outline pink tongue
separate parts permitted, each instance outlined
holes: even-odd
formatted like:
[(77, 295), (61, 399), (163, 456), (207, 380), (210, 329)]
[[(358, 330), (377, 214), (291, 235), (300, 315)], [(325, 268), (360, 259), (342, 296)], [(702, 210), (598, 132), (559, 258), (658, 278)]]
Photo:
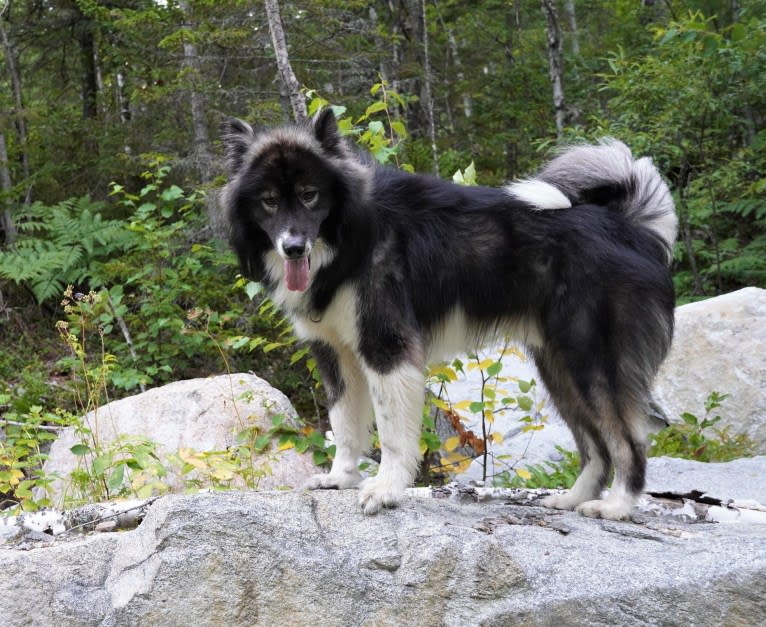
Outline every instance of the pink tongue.
[(284, 265), (284, 269), (285, 279), (288, 290), (295, 291), (304, 291), (307, 289), (309, 280), (309, 261), (307, 256), (302, 258), (285, 260)]

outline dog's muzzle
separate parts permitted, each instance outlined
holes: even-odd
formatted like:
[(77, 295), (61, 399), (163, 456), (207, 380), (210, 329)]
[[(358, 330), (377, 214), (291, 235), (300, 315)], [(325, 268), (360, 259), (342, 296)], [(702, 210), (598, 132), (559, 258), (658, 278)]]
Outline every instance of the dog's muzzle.
[(280, 252), (284, 260), (284, 275), (287, 288), (292, 291), (304, 291), (308, 288), (309, 278), (311, 244), (308, 240), (301, 236), (288, 235), (280, 239), (279, 244)]

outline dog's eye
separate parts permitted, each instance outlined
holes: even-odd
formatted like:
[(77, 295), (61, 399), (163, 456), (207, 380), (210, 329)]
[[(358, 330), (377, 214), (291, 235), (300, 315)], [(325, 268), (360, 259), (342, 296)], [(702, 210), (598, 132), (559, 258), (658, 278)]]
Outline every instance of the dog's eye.
[(300, 191), (299, 196), (301, 202), (308, 207), (309, 207), (316, 203), (319, 195), (318, 190), (312, 188), (308, 188)]
[(264, 209), (269, 213), (274, 213), (277, 211), (279, 203), (279, 197), (275, 195), (268, 194), (261, 196), (261, 203)]

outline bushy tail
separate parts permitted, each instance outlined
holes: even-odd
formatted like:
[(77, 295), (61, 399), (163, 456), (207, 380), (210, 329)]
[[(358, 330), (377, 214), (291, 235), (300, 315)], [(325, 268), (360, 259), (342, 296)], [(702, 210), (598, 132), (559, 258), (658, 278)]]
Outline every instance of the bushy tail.
[(532, 179), (511, 184), (508, 188), (509, 193), (539, 208), (565, 208), (574, 204), (591, 203), (609, 207), (622, 213), (636, 226), (649, 230), (666, 249), (668, 263), (672, 258), (672, 248), (677, 234), (678, 222), (672, 197), (668, 188), (650, 158), (635, 159), (627, 145), (613, 139), (604, 139), (599, 144), (568, 147), (546, 165), (538, 175)]
[(635, 159), (627, 145), (613, 139), (604, 139), (599, 144), (568, 147), (545, 166), (536, 178), (556, 187), (574, 204), (590, 203), (608, 206), (623, 213), (631, 222), (652, 232), (666, 248), (668, 263), (672, 258), (672, 248), (677, 235), (678, 223), (673, 200), (669, 189), (649, 157)]

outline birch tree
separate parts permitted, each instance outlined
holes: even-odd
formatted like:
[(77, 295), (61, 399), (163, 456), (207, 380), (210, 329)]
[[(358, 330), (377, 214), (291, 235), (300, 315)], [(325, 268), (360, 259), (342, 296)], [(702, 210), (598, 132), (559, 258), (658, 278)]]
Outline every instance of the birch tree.
[(432, 156), (433, 171), (437, 176), (439, 173), (439, 165), (436, 138), (436, 129), (434, 107), (434, 103), (432, 91), (432, 74), (430, 64), (430, 57), (427, 18), (426, 11), (425, 0), (421, 0), (420, 8), (421, 12), (423, 42), (424, 93), (430, 144)]
[(554, 0), (542, 0), (542, 8), (546, 18), (546, 28), (549, 63), (549, 74), (552, 88), (557, 136), (560, 140), (563, 134), (564, 120), (563, 58), (561, 32)]
[(308, 116), (305, 99), (300, 89), (300, 84), (296, 77), (290, 62), (287, 44), (281, 18), (278, 0), (265, 0), (268, 23), (280, 79), (287, 93), (294, 119), (298, 121), (306, 120)]
[(564, 7), (565, 7), (565, 11), (569, 25), (572, 53), (575, 57), (580, 55), (579, 37), (576, 16), (575, 4), (574, 0), (566, 0)]

